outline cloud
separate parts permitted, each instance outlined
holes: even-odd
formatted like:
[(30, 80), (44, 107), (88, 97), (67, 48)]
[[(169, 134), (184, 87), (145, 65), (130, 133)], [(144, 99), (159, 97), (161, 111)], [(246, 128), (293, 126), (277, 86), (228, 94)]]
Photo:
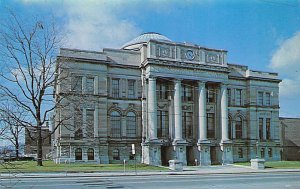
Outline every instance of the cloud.
[(122, 2), (124, 1), (114, 1), (110, 2), (102, 1), (94, 1), (90, 0), (88, 1), (75, 1), (76, 3), (67, 1), (64, 5), (64, 9), (66, 12), (67, 17), (66, 22), (64, 29), (67, 34), (68, 42), (67, 47), (74, 48), (90, 50), (99, 50), (105, 47), (118, 48), (124, 44), (140, 34), (141, 30), (136, 26), (134, 22), (120, 17), (121, 13), (126, 6)]
[(271, 63), (269, 66), (275, 71), (279, 73), (283, 80), (281, 84), (280, 85), (280, 92), (281, 96), (286, 97), (292, 97), (300, 94), (300, 31), (293, 36), (283, 41), (279, 48), (278, 48), (272, 56)]

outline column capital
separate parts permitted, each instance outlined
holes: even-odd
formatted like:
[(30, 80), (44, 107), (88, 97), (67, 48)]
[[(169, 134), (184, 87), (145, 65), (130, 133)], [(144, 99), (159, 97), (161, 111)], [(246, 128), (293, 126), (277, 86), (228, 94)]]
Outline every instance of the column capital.
[(155, 76), (149, 76), (148, 79), (151, 80), (156, 80), (158, 78)]
[(227, 87), (229, 85), (226, 83), (220, 83), (220, 87), (223, 88), (223, 87)]
[(184, 79), (181, 78), (173, 78), (173, 82), (180, 82)]
[(204, 85), (208, 82), (206, 81), (204, 81), (198, 80), (198, 86), (204, 86), (202, 85), (206, 86)]

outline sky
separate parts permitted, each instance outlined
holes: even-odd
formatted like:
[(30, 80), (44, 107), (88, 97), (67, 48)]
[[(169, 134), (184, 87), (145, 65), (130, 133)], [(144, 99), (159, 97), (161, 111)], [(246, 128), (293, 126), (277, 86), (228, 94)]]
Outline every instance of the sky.
[(228, 63), (246, 65), (251, 69), (272, 72), (277, 72), (282, 80), (280, 84), (280, 116), (289, 117), (300, 117), (300, 38), (300, 0), (180, 0), (86, 0), (82, 1), (76, 0), (0, 0), (0, 20), (5, 20), (7, 16), (7, 9), (11, 10), (30, 23), (33, 14), (45, 18), (51, 18), (58, 25), (59, 29), (66, 39), (62, 47), (100, 51), (104, 48), (119, 48), (124, 44), (144, 32), (157, 32), (176, 42), (187, 42), (211, 48), (228, 50)]

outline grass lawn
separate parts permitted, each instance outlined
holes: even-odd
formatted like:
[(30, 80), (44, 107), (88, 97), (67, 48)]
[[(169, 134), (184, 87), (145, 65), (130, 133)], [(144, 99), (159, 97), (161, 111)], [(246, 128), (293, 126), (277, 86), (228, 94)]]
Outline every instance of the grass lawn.
[[(56, 164), (52, 161), (43, 161), (43, 166), (36, 166), (36, 162), (34, 161), (13, 161), (15, 162), (1, 163), (0, 166), (0, 172), (18, 172), (22, 173), (29, 172), (80, 172), (94, 172), (117, 171), (123, 171), (125, 167), (121, 164)], [(137, 167), (137, 171), (165, 171), (169, 169), (167, 169), (160, 167), (151, 166), (142, 164), (137, 164), (136, 167)], [(136, 166), (132, 165), (126, 165), (126, 171), (134, 171)]]
[[(300, 168), (300, 161), (266, 161), (265, 163), (265, 167), (268, 168), (282, 169), (287, 168), (291, 169), (293, 168), (297, 169), (295, 168)], [(238, 165), (250, 166), (250, 162), (245, 162), (241, 163), (234, 163)]]

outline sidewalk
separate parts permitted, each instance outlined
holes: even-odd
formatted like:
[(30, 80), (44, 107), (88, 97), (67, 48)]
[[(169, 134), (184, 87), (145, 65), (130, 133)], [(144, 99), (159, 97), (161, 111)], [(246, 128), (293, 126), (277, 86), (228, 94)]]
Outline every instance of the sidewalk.
[(140, 176), (163, 175), (197, 175), (220, 174), (235, 174), (258, 173), (271, 173), (296, 172), (300, 172), (300, 169), (272, 169), (256, 170), (249, 167), (244, 166), (230, 165), (226, 165), (224, 166), (212, 166), (200, 167), (192, 166), (184, 167), (183, 171), (174, 171), (170, 170), (162, 171), (132, 171), (100, 172), (87, 173), (83, 172), (68, 172), (46, 173), (14, 173), (10, 174), (6, 173), (1, 173), (0, 178), (14, 177), (23, 178), (47, 178), (52, 177), (50, 178), (69, 177), (99, 177), (122, 176)]

